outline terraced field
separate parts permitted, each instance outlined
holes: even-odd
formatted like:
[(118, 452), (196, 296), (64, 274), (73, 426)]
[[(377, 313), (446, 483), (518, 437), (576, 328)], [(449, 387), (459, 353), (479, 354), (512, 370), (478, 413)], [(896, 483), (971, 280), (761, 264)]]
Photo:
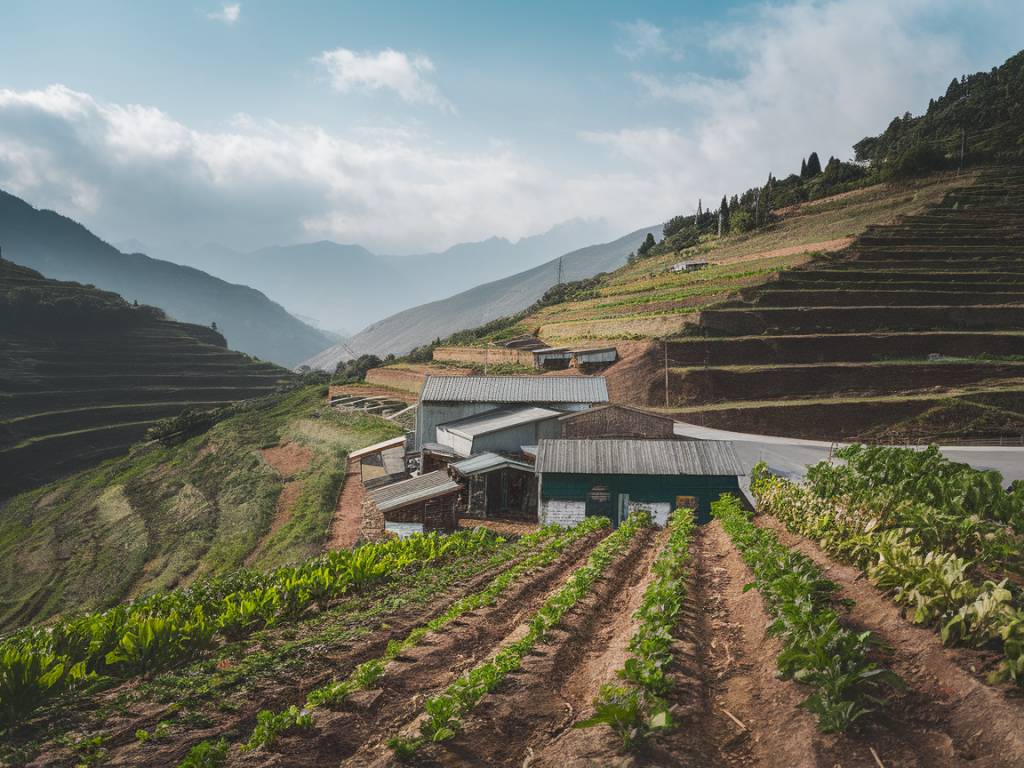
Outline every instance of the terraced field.
[[(984, 171), (976, 182), (948, 192), (941, 202), (892, 224), (872, 226), (845, 250), (784, 272), (700, 313), (699, 321), (667, 344), (670, 369), (668, 401), (679, 418), (724, 428), (829, 439), (879, 437), (925, 440), (959, 438), (1019, 439), (1024, 432), (1024, 176), (1024, 169), (1012, 167)], [(665, 402), (663, 384), (650, 397)]]
[(116, 295), (73, 283), (48, 280), (34, 271), (3, 260), (0, 264), (0, 300), (4, 309), (4, 322), (0, 329), (0, 499), (123, 452), (158, 420), (179, 414), (185, 408), (202, 409), (269, 394), (294, 377), (282, 368), (226, 349), (223, 337), (210, 328), (174, 322), (149, 308), (133, 308)]
[[(760, 510), (753, 515), (733, 496), (716, 500), (710, 525), (696, 526), (689, 510), (677, 510), (663, 530), (638, 513), (612, 531), (605, 518), (591, 518), (571, 530), (553, 526), (507, 541), (481, 531), (389, 542), (327, 554), (264, 574), (242, 570), (130, 604), (0, 640), (0, 670), (49, 654), (81, 665), (77, 674), (54, 681), (37, 669), (17, 678), (0, 674), (0, 759), (13, 766), (139, 765), (196, 766), (683, 766), (801, 768), (908, 766), (915, 768), (1008, 767), (1023, 761), (1024, 605), (1014, 585), (1021, 583), (1024, 488), (1007, 494), (999, 477), (948, 462), (937, 452), (857, 448), (847, 450), (844, 466), (821, 464), (807, 484), (792, 484), (755, 467), (751, 486)], [(166, 621), (163, 633), (123, 642), (140, 622)], [(936, 579), (928, 564), (941, 563), (944, 579)]]

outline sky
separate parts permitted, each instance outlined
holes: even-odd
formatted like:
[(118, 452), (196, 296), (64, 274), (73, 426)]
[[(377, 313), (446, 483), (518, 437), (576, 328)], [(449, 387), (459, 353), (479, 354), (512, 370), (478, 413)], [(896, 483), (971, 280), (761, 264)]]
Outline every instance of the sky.
[(1018, 50), (1024, 35), (1019, 0), (832, 0), (828, 2), (429, 2), (205, 2), (4, 0), (0, 22), (0, 189), (77, 219), (111, 243), (133, 238), (160, 248), (212, 242), (239, 249), (330, 239), (388, 253), (421, 253), (496, 235), (516, 240), (573, 218), (601, 219), (624, 233), (707, 203), (796, 169), (810, 151), (849, 159), (854, 141), (881, 131), (896, 114), (918, 113), (958, 75), (994, 67)]

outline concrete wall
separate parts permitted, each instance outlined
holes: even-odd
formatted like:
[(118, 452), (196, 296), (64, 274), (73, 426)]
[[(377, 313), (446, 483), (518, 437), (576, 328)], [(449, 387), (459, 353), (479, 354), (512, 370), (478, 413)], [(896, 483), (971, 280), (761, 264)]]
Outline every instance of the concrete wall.
[(671, 511), (671, 504), (664, 502), (631, 502), (628, 503), (628, 511), (631, 513), (640, 509), (645, 509), (651, 513), (654, 524), (663, 527), (667, 525), (669, 515)]
[(572, 527), (582, 522), (586, 515), (586, 505), (584, 501), (553, 500), (545, 500), (540, 502), (539, 517), (541, 525), (555, 524), (567, 527)]

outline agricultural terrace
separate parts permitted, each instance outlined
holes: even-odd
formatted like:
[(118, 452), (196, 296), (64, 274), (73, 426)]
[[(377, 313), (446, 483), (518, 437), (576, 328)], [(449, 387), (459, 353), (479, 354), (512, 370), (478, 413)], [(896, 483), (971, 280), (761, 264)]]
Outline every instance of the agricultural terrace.
[[(522, 321), (523, 330), (538, 331), (541, 338), (552, 344), (658, 338), (679, 332), (687, 322), (694, 322), (700, 310), (726, 298), (740, 289), (762, 283), (781, 271), (807, 263), (815, 255), (839, 250), (872, 225), (889, 223), (941, 200), (946, 193), (965, 181), (945, 176), (935, 176), (901, 185), (881, 184), (795, 206), (780, 213), (778, 223), (751, 233), (706, 238), (702, 243), (685, 250), (641, 259), (610, 274), (593, 291), (594, 297), (548, 306)], [(698, 259), (710, 262), (709, 268), (690, 273), (674, 273), (667, 271), (673, 263)]]
[(191, 583), (197, 578), (226, 574), (244, 565), (255, 568), (274, 567), (318, 553), (324, 545), (345, 475), (347, 452), (402, 433), (397, 425), (380, 418), (331, 410), (325, 403), (325, 388), (313, 386), (257, 401), (199, 434), (169, 445), (156, 441), (134, 447), (129, 454), (8, 500), (0, 524), (0, 627), (9, 629), (71, 610), (89, 610)]
[(754, 515), (734, 496), (715, 501), (712, 523), (697, 527), (689, 510), (677, 510), (661, 530), (639, 511), (613, 531), (605, 518), (591, 518), (573, 530), (552, 526), (508, 540), (484, 531), (414, 537), (330, 553), (268, 572), (236, 571), (119, 608), (17, 633), (0, 644), (0, 716), (5, 729), (1, 758), (11, 765), (137, 764), (183, 766), (443, 765), (848, 766), (1010, 766), (1024, 761), (1021, 572), (1024, 488), (1007, 493), (998, 476), (951, 463), (937, 452), (853, 446), (842, 454), (845, 464), (819, 464), (799, 486), (757, 469), (752, 486), (761, 511)]

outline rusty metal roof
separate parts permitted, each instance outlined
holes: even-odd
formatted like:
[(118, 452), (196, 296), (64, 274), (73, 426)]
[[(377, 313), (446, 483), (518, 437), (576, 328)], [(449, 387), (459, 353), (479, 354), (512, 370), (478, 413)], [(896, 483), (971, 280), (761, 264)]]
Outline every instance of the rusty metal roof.
[(730, 441), (635, 440), (631, 439), (546, 439), (539, 442), (536, 464), (537, 472), (581, 474), (678, 475), (736, 476), (746, 474)]
[(541, 403), (561, 403), (584, 404), (603, 403), (609, 401), (605, 377), (584, 376), (428, 376), (421, 391), (421, 402)]
[(461, 490), (462, 486), (451, 479), (446, 471), (440, 470), (372, 490), (367, 493), (367, 497), (372, 501), (382, 513), (434, 498), (448, 495)]

